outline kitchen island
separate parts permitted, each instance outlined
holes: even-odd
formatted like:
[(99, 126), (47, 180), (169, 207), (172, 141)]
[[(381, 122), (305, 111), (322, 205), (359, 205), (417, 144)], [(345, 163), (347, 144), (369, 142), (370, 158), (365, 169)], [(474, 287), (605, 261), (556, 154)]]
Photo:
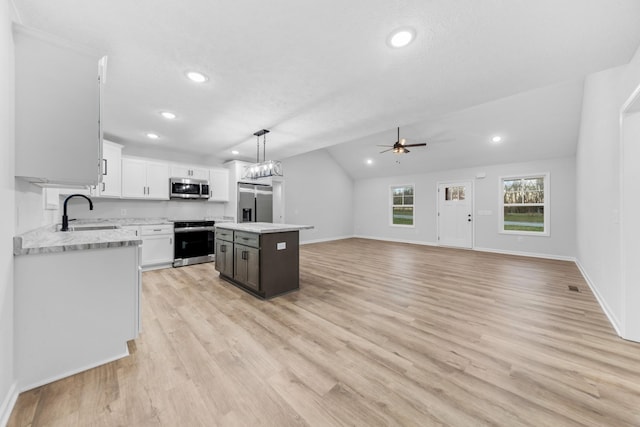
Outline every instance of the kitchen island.
[(299, 230), (312, 229), (314, 226), (285, 224), (263, 223), (230, 223), (216, 224), (216, 258), (215, 267), (220, 273), (220, 277), (248, 292), (260, 298), (267, 299), (299, 289)]

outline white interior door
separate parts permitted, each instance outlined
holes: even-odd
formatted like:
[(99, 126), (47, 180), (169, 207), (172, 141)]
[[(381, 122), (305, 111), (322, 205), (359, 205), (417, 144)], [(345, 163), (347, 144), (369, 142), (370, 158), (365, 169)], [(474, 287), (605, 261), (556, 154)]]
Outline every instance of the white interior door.
[(440, 245), (450, 246), (464, 248), (472, 248), (473, 240), (473, 190), (471, 181), (460, 181), (462, 182), (444, 183), (438, 184), (438, 237)]

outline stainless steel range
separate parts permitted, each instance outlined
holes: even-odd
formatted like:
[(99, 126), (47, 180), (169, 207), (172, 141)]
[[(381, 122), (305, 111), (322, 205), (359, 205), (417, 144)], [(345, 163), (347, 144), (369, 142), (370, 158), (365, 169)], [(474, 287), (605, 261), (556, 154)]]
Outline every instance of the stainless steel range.
[(187, 221), (174, 221), (175, 244), (174, 245), (174, 259), (173, 266), (177, 267), (207, 262), (212, 262), (215, 258), (214, 254), (215, 248), (214, 238), (215, 222), (211, 220), (189, 220)]

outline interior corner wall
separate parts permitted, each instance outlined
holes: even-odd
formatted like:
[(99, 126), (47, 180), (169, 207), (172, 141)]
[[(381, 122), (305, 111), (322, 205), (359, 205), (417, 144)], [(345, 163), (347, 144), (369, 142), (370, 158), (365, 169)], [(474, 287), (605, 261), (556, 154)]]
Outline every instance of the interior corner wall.
[(624, 336), (624, 298), (621, 269), (620, 186), (620, 114), (622, 106), (640, 83), (640, 49), (629, 65), (607, 70), (587, 76), (585, 83), (580, 133), (576, 158), (576, 169), (577, 189), (576, 193), (577, 257), (578, 264), (610, 319), (620, 334)]
[(0, 0), (0, 200), (4, 200), (0, 205), (0, 271), (0, 426), (5, 424), (11, 411), (16, 397), (13, 356), (13, 248), (12, 244), (13, 240), (15, 217), (14, 174), (15, 141), (14, 134), (14, 63), (13, 44), (11, 28), (10, 7), (8, 0)]
[(313, 225), (314, 230), (302, 230), (300, 236), (301, 242), (306, 243), (350, 237), (353, 235), (353, 180), (329, 154), (326, 150), (322, 149), (282, 160), (285, 181), (284, 192), (285, 216), (285, 223)]
[[(474, 181), (475, 203), (474, 249), (481, 250), (572, 260), (575, 256), (575, 158), (569, 157), (518, 163), (495, 165), (411, 175), (357, 180), (355, 184), (355, 235), (361, 237), (430, 245), (437, 245), (437, 182), (458, 181)], [(550, 172), (550, 236), (511, 235), (499, 233), (499, 177), (504, 176), (541, 173)], [(390, 185), (415, 184), (415, 228), (390, 226)], [(476, 175), (481, 172), (485, 174), (485, 178), (475, 179)]]

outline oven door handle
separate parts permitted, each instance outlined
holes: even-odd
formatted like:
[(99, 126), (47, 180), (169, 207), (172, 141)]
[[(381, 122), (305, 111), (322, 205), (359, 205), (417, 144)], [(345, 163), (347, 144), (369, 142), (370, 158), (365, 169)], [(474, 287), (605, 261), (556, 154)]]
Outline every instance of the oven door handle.
[(212, 232), (214, 231), (214, 227), (188, 227), (184, 228), (175, 228), (174, 231), (176, 233), (186, 233), (193, 232), (208, 231)]

